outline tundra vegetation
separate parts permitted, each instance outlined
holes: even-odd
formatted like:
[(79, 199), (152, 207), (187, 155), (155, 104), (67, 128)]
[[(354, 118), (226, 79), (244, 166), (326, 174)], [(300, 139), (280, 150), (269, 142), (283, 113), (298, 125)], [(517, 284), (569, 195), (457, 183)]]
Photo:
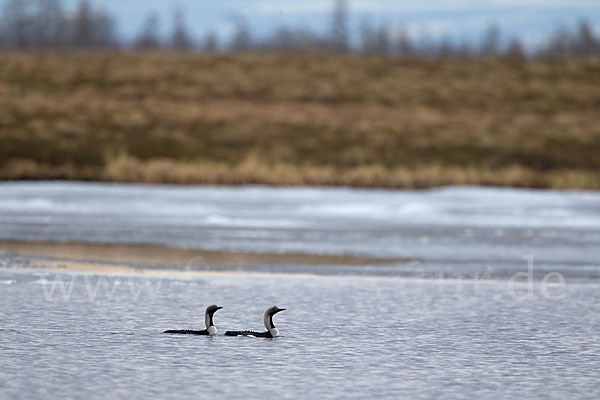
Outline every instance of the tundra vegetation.
[(414, 59), (348, 55), (263, 53), (253, 54), (93, 53), (0, 53), (0, 179), (65, 179), (194, 184), (345, 185), (383, 187), (425, 187), (450, 184), (473, 184), (554, 188), (600, 189), (600, 59), (517, 60), (493, 59), (460, 60)]
[(350, 42), (349, 9), (344, 0), (333, 3), (330, 30), (319, 33), (304, 28), (280, 27), (270, 36), (257, 37), (242, 18), (235, 19), (237, 29), (226, 42), (209, 31), (201, 41), (189, 33), (181, 10), (175, 10), (169, 37), (158, 35), (159, 16), (150, 14), (137, 35), (128, 41), (119, 36), (115, 17), (85, 0), (71, 10), (64, 9), (59, 0), (5, 0), (0, 19), (0, 179), (64, 179), (195, 184), (339, 185), (416, 188), (454, 184), (472, 184), (551, 188), (600, 188), (600, 38), (584, 20), (573, 30), (563, 28), (536, 48), (524, 49), (519, 39), (505, 40), (498, 27), (490, 26), (478, 42), (460, 42), (447, 38), (416, 40), (397, 27), (374, 26), (367, 17), (358, 26), (359, 42)]

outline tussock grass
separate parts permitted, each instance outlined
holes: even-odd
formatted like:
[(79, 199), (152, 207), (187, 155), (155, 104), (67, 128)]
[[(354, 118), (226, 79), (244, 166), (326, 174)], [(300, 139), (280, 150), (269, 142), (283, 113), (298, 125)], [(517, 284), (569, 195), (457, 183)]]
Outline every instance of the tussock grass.
[(285, 185), (345, 185), (375, 187), (423, 187), (458, 184), (600, 189), (600, 60), (521, 61), (483, 60), (406, 60), (350, 56), (258, 54), (230, 55), (130, 54), (84, 54), (0, 54), (0, 179), (73, 179), (163, 183), (260, 184)]
[(193, 184), (260, 184), (293, 186), (302, 185), (329, 185), (334, 184), (360, 187), (407, 188), (424, 188), (443, 185), (484, 185), (565, 189), (575, 186), (600, 190), (600, 173), (565, 170), (558, 170), (545, 173), (517, 166), (511, 166), (494, 169), (485, 169), (469, 167), (447, 167), (439, 165), (432, 165), (413, 168), (400, 167), (386, 168), (379, 165), (371, 165), (343, 168), (311, 166), (295, 167), (283, 163), (268, 165), (255, 158), (249, 158), (232, 167), (222, 163), (180, 162), (169, 159), (158, 159), (144, 162), (127, 155), (122, 155), (108, 162), (103, 179), (111, 181), (132, 182)]

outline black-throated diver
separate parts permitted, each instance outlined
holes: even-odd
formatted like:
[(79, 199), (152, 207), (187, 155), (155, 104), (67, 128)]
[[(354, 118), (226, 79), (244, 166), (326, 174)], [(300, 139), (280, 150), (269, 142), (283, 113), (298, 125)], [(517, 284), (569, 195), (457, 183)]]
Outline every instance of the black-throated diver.
[(264, 314), (264, 324), (268, 331), (263, 332), (249, 331), (227, 331), (224, 336), (250, 336), (272, 338), (280, 336), (279, 331), (275, 326), (273, 322), (273, 316), (279, 312), (286, 310), (287, 309), (279, 308), (276, 305), (267, 309)]
[(162, 333), (177, 334), (183, 334), (204, 335), (208, 335), (213, 336), (217, 334), (217, 330), (213, 322), (213, 315), (217, 310), (224, 308), (216, 305), (211, 305), (206, 308), (205, 314), (205, 319), (206, 329), (202, 330), (167, 330)]

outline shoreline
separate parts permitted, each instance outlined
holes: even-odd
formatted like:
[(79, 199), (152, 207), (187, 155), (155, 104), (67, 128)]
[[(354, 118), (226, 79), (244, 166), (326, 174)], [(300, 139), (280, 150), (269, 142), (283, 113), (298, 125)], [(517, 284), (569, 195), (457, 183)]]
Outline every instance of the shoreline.
[[(171, 268), (148, 268), (138, 267), (122, 264), (115, 264), (62, 260), (36, 260), (30, 260), (32, 264), (18, 269), (19, 271), (88, 276), (123, 277), (130, 277), (160, 279), (194, 279), (211, 277), (220, 277), (243, 276), (255, 278), (274, 277), (286, 277), (316, 279), (336, 279), (350, 277), (355, 279), (370, 280), (395, 280), (405, 282), (418, 282), (426, 284), (443, 285), (453, 285), (457, 284), (470, 285), (505, 285), (509, 282), (505, 279), (479, 279), (422, 277), (416, 276), (390, 276), (368, 275), (335, 275), (305, 272), (291, 272), (283, 271), (271, 272), (247, 270), (187, 270)], [(515, 287), (526, 288), (533, 284), (533, 288), (548, 287), (576, 287), (580, 286), (587, 287), (593, 286), (600, 287), (600, 283), (592, 282), (569, 281), (564, 284), (552, 283), (543, 283), (538, 280), (531, 283), (517, 281), (513, 283)]]
[(66, 268), (108, 272), (112, 269), (139, 273), (148, 271), (189, 272), (201, 272), (190, 268), (199, 267), (243, 267), (308, 265), (313, 266), (353, 266), (418, 262), (423, 261), (416, 258), (383, 258), (363, 256), (302, 253), (297, 252), (287, 253), (210, 250), (177, 248), (161, 245), (139, 244), (111, 244), (76, 242), (28, 241), (15, 240), (1, 240), (0, 245), (0, 252), (19, 256), (36, 258), (35, 263), (51, 268), (56, 268), (63, 263)]
[[(430, 189), (448, 186), (473, 186), (541, 190), (600, 191), (600, 176), (599, 172), (580, 169), (565, 168), (543, 171), (517, 165), (504, 166), (499, 168), (434, 164), (425, 166), (388, 168), (377, 165), (368, 165), (346, 168), (327, 166), (300, 166), (284, 164), (252, 163), (250, 170), (245, 163), (234, 165), (200, 161), (184, 161), (171, 158), (156, 158), (144, 161), (130, 156), (122, 156), (101, 167), (90, 167), (83, 170), (76, 169), (71, 165), (48, 165), (29, 159), (10, 160), (0, 166), (0, 182), (32, 182), (51, 181), (192, 186), (192, 185), (235, 186), (256, 185), (278, 187), (347, 187), (361, 189), (378, 189), (407, 190)], [(274, 170), (279, 172), (274, 175), (270, 172)]]
[[(216, 251), (179, 249), (156, 245), (106, 244), (62, 242), (33, 242), (10, 240), (0, 240), (0, 254), (11, 255), (22, 257), (21, 264), (17, 263), (16, 268), (20, 271), (36, 271), (59, 274), (115, 276), (132, 276), (150, 278), (194, 279), (210, 276), (228, 276), (240, 274), (256, 277), (265, 276), (285, 276), (318, 278), (349, 276), (345, 273), (340, 275), (327, 273), (329, 268), (349, 266), (374, 265), (390, 265), (404, 263), (421, 263), (425, 260), (414, 258), (379, 258), (292, 253), (284, 254)], [(188, 265), (151, 262), (144, 262), (124, 258), (123, 254), (128, 255), (132, 249), (138, 250), (147, 250), (203, 254), (221, 257), (221, 263)], [(355, 278), (368, 279), (398, 279), (404, 281), (414, 281), (443, 284), (463, 283), (468, 284), (505, 284), (509, 282), (509, 277), (490, 278), (438, 277), (426, 277), (414, 275), (400, 276), (361, 275), (349, 274)], [(100, 252), (113, 253), (112, 260), (104, 259), (86, 259), (78, 257), (77, 251), (89, 248), (98, 248)], [(320, 266), (325, 268), (318, 272), (299, 270), (290, 271), (285, 268), (295, 266)], [(282, 260), (289, 256), (288, 263), (250, 263), (260, 259), (273, 261), (275, 257)], [(564, 284), (568, 286), (589, 285), (600, 285), (598, 282), (583, 282), (570, 280)], [(58, 257), (46, 254), (41, 254), (40, 249), (52, 247), (57, 254), (62, 251), (62, 256)], [(247, 256), (244, 264), (232, 265), (231, 261), (242, 255)], [(531, 283), (516, 281), (512, 284), (525, 287)], [(276, 270), (265, 270), (261, 267), (276, 266), (283, 267)], [(562, 285), (547, 282), (542, 285), (553, 287)], [(533, 284), (538, 286), (543, 283), (537, 279)], [(303, 264), (296, 262), (303, 257), (305, 261)], [(335, 259), (340, 260), (335, 264), (328, 261)], [(121, 252), (114, 252), (114, 248), (120, 248)], [(360, 263), (368, 259), (370, 264)], [(7, 249), (14, 250), (8, 253)]]

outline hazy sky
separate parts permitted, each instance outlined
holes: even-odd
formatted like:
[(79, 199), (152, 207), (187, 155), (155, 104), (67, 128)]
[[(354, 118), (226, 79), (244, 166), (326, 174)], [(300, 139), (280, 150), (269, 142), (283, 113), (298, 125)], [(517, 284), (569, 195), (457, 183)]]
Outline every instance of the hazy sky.
[[(386, 23), (392, 27), (401, 25), (417, 36), (425, 31), (435, 35), (448, 35), (458, 39), (476, 37), (490, 23), (497, 23), (508, 36), (518, 35), (530, 44), (540, 41), (560, 25), (572, 27), (583, 17), (593, 24), (596, 31), (600, 31), (600, 0), (419, 0), (415, 1), (387, 0), (349, 0), (352, 26), (356, 27), (363, 16), (368, 15), (374, 23)], [(333, 1), (329, 0), (223, 0), (219, 1), (197, 0), (94, 0), (94, 4), (101, 5), (118, 18), (120, 33), (129, 37), (139, 30), (142, 23), (149, 13), (156, 12), (161, 16), (161, 29), (166, 32), (171, 26), (171, 12), (176, 5), (184, 10), (188, 26), (194, 34), (199, 35), (211, 28), (223, 37), (231, 33), (233, 26), (231, 16), (237, 14), (245, 17), (255, 32), (260, 35), (268, 34), (276, 26), (281, 24), (310, 27), (322, 31), (327, 28)], [(79, 0), (64, 0), (66, 5), (72, 5)]]

